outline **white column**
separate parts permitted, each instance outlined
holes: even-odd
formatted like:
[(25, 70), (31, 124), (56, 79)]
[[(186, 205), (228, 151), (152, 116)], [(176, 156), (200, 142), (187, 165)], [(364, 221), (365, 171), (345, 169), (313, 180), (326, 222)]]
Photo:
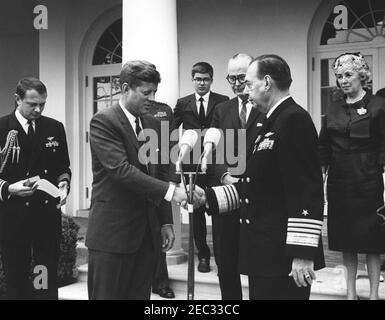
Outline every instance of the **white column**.
[(48, 94), (46, 107), (43, 114), (56, 119), (65, 125), (66, 115), (66, 110), (65, 106), (66, 100), (66, 47), (65, 42), (66, 38), (65, 29), (65, 5), (60, 1), (45, 0), (40, 3), (46, 5), (48, 12), (48, 30), (39, 30), (39, 48), (40, 52), (39, 65), (39, 76), (41, 81), (46, 85)]
[[(146, 60), (156, 65), (158, 71), (160, 72), (162, 80), (158, 88), (156, 100), (168, 104), (173, 108), (179, 95), (178, 62), (177, 25), (177, 19), (176, 0), (123, 0), (123, 64), (130, 60)], [(186, 255), (181, 246), (181, 230), (180, 211), (179, 207), (173, 205), (174, 230), (176, 238), (173, 249), (167, 253), (167, 260), (169, 264), (181, 263), (186, 259)]]
[(157, 69), (161, 75), (162, 81), (159, 86), (156, 100), (166, 103), (174, 107), (179, 94), (178, 65), (177, 23), (176, 0), (123, 0), (123, 64), (128, 61), (137, 59), (146, 60), (156, 65)]

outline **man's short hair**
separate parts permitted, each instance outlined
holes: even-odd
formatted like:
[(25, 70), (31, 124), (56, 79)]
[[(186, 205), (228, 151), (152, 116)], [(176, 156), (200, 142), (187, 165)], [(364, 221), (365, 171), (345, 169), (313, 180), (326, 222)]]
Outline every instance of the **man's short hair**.
[(143, 82), (146, 82), (155, 84), (159, 84), (161, 80), (160, 73), (156, 70), (156, 66), (148, 61), (138, 60), (133, 60), (126, 63), (123, 67), (120, 74), (120, 84), (127, 83), (130, 88), (134, 88), (138, 86)]
[(281, 57), (277, 55), (271, 54), (265, 54), (267, 55), (262, 55), (252, 60), (250, 64), (256, 62), (258, 65), (258, 72), (257, 76), (260, 80), (268, 74), (274, 81), (278, 89), (283, 91), (289, 89), (292, 82), (291, 72), (289, 67), (286, 61)]
[(192, 68), (192, 77), (194, 77), (196, 73), (203, 73), (201, 74), (208, 73), (212, 79), (213, 77), (213, 68), (209, 63), (205, 62), (199, 62), (195, 64), (194, 64)]
[(18, 82), (15, 93), (21, 98), (19, 99), (24, 99), (27, 90), (35, 90), (41, 95), (43, 95), (47, 93), (47, 91), (46, 87), (39, 79), (32, 77), (25, 77), (27, 78), (23, 78)]

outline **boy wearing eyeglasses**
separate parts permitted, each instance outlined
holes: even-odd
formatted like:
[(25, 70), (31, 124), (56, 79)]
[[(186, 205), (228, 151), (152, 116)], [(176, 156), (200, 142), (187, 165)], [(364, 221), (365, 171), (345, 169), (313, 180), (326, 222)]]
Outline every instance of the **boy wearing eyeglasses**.
[[(178, 99), (177, 103), (174, 109), (174, 120), (175, 128), (178, 128), (183, 123), (183, 130), (192, 129), (198, 129), (203, 130), (210, 127), (214, 110), (216, 105), (230, 99), (226, 96), (210, 91), (213, 80), (213, 68), (208, 62), (197, 62), (192, 68), (192, 80), (195, 92), (187, 96)], [(205, 208), (202, 207), (194, 211), (193, 227), (195, 244), (198, 250), (198, 256), (199, 262), (197, 271), (205, 273), (210, 271), (210, 251), (206, 239), (207, 233), (205, 213)], [(207, 184), (207, 177), (204, 175), (199, 175), (197, 179), (197, 185), (204, 188)], [(191, 167), (195, 172), (196, 165)]]

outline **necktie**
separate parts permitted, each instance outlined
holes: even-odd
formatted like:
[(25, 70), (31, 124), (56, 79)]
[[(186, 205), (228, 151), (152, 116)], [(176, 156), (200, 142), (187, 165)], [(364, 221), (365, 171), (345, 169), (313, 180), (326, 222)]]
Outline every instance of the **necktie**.
[(240, 118), (241, 126), (243, 129), (246, 128), (247, 119), (246, 121), (247, 113), (247, 107), (246, 109), (247, 100), (246, 100), (242, 102), (242, 106), (240, 114)]
[(139, 135), (142, 130), (139, 123), (139, 117), (136, 117), (135, 122), (136, 126), (135, 127), (135, 131), (138, 138), (139, 136)]
[(33, 124), (32, 120), (28, 120), (27, 124), (29, 125), (28, 128), (27, 135), (30, 140), (33, 140), (35, 133), (33, 126)]
[[(145, 141), (141, 140), (139, 140), (139, 137), (142, 131), (142, 129), (139, 122), (139, 117), (136, 117), (135, 122), (135, 130), (138, 140), (139, 146), (142, 146)], [(140, 163), (141, 170), (145, 173), (149, 174), (148, 173), (148, 168), (147, 164)], [(146, 156), (148, 156), (147, 154)]]
[(205, 125), (204, 124), (205, 118), (205, 112), (203, 102), (204, 100), (202, 96), (199, 100), (200, 101), (199, 116), (199, 121), (201, 126)]

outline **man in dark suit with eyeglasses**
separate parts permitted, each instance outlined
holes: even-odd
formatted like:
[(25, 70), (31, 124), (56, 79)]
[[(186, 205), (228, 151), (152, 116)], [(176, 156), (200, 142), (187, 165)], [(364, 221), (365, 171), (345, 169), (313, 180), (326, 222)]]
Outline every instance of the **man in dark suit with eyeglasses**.
[[(234, 141), (225, 141), (224, 145), (227, 146), (233, 143), (234, 149), (234, 154), (238, 154), (238, 162), (230, 165), (225, 157), (224, 162), (215, 164), (212, 171), (214, 174), (209, 183), (210, 186), (235, 183), (242, 173), (236, 171), (242, 167), (241, 160), (246, 167), (246, 160), (251, 154), (253, 144), (262, 125), (265, 115), (254, 108), (248, 100), (248, 96), (244, 94), (246, 72), (253, 57), (247, 54), (240, 53), (233, 56), (228, 63), (228, 74), (226, 78), (236, 96), (232, 99), (218, 104), (215, 109), (211, 126), (222, 130), (225, 139), (231, 136), (226, 134), (229, 129), (234, 131)], [(240, 276), (238, 268), (240, 224), (239, 222), (240, 216), (239, 210), (235, 210), (234, 214), (224, 215), (212, 215), (213, 227), (213, 240), (215, 260), (218, 267), (218, 274), (220, 287), (223, 300), (242, 300), (242, 290)], [(238, 145), (238, 140), (246, 136), (246, 143)], [(245, 135), (238, 137), (239, 130), (244, 130)]]

